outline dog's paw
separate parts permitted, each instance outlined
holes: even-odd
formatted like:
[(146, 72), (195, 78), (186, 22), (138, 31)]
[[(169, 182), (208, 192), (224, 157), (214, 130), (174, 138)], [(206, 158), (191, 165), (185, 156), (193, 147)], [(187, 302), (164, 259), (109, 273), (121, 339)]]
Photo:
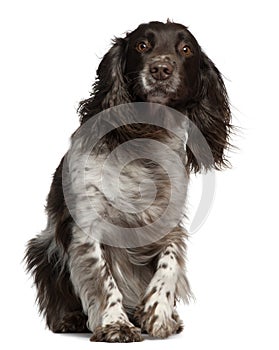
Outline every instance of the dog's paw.
[(140, 329), (133, 326), (133, 325), (119, 321), (114, 323), (101, 326), (98, 326), (94, 331), (92, 336), (89, 340), (96, 342), (120, 342), (124, 343), (129, 342), (139, 342), (143, 340)]
[(59, 320), (57, 320), (50, 326), (51, 330), (55, 333), (76, 333), (89, 332), (89, 331), (86, 324), (87, 322), (87, 317), (84, 313), (80, 312), (70, 312), (66, 314), (65, 314), (63, 318)]
[(151, 305), (147, 306), (141, 306), (137, 308), (135, 316), (139, 322), (143, 331), (145, 331), (150, 335), (154, 337), (165, 338), (169, 337), (170, 335), (180, 333), (183, 329), (183, 324), (175, 310), (171, 310), (170, 305), (166, 303), (161, 303), (155, 302)]

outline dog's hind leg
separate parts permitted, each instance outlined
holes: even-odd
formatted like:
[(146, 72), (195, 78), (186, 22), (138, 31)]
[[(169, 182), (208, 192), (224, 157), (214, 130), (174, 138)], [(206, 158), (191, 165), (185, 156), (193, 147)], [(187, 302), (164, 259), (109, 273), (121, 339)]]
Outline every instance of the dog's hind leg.
[(81, 303), (79, 299), (75, 294), (70, 278), (68, 267), (55, 241), (52, 228), (48, 225), (47, 229), (35, 238), (30, 240), (27, 246), (25, 258), (27, 265), (27, 270), (33, 275), (35, 284), (37, 288), (37, 300), (40, 312), (46, 317), (47, 326), (54, 332), (85, 332), (89, 330), (86, 328), (87, 316), (83, 313)]

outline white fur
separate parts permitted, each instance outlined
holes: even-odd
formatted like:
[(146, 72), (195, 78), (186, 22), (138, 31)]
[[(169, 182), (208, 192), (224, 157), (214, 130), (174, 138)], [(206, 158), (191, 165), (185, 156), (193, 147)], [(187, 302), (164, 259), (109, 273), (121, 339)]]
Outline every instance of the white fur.
[[(158, 268), (150, 283), (146, 292), (146, 294), (150, 293), (154, 287), (157, 291), (151, 295), (147, 302), (145, 306), (144, 311), (146, 311), (153, 306), (155, 302), (159, 302), (155, 310), (155, 314), (158, 318), (154, 325), (154, 328), (164, 325), (171, 319), (174, 308), (174, 295), (177, 281), (178, 277), (182, 271), (178, 264), (177, 260), (175, 258), (175, 248), (171, 247), (167, 247), (165, 250), (171, 252), (166, 256), (163, 252), (158, 262)], [(164, 264), (168, 266), (165, 268), (161, 268)], [(167, 291), (170, 294), (167, 298)]]

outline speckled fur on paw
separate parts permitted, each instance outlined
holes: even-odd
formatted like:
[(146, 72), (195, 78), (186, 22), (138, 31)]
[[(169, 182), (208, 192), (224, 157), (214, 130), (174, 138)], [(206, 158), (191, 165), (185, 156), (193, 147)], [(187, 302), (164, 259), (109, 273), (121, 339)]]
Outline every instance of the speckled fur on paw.
[(139, 342), (143, 340), (140, 329), (125, 323), (121, 322), (115, 322), (117, 323), (110, 324), (103, 326), (98, 326), (94, 331), (90, 341), (99, 342), (120, 342), (124, 343), (129, 342)]
[(175, 310), (172, 313), (170, 317), (159, 317), (158, 308), (163, 308), (164, 306), (158, 304), (156, 301), (152, 306), (145, 310), (143, 305), (138, 307), (136, 311), (135, 316), (138, 321), (141, 325), (142, 331), (146, 331), (150, 335), (154, 337), (166, 338), (173, 334), (181, 333), (183, 329), (183, 324)]

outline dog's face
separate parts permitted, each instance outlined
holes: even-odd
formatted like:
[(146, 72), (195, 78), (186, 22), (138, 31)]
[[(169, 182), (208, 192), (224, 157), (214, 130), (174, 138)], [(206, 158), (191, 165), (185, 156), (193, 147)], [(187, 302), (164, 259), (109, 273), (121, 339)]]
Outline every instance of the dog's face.
[[(206, 158), (203, 147), (197, 142), (198, 138), (192, 128), (189, 132), (187, 153), (188, 159), (188, 167), (198, 172), (203, 166), (206, 170), (214, 167), (218, 169), (228, 164), (223, 151), (229, 146), (229, 137), (231, 129), (231, 115), (229, 102), (226, 89), (221, 74), (215, 65), (201, 49), (197, 41), (184, 25), (176, 23), (168, 23), (154, 22), (143, 24), (123, 38), (115, 38), (113, 45), (103, 58), (97, 70), (97, 79), (93, 86), (92, 96), (88, 99), (81, 102), (79, 110), (81, 117), (82, 123), (86, 122), (89, 118), (105, 109), (130, 102), (148, 102), (157, 103), (169, 106), (185, 114), (204, 136), (211, 150), (213, 157)], [(195, 157), (191, 150), (195, 150)]]
[(201, 50), (196, 40), (190, 32), (182, 25), (174, 23), (168, 23), (153, 22), (141, 25), (134, 31), (127, 36), (128, 42), (128, 46), (126, 58), (125, 75), (128, 81), (129, 89), (135, 100), (160, 103), (172, 106), (180, 105), (178, 103), (191, 100), (196, 94), (198, 86)]

